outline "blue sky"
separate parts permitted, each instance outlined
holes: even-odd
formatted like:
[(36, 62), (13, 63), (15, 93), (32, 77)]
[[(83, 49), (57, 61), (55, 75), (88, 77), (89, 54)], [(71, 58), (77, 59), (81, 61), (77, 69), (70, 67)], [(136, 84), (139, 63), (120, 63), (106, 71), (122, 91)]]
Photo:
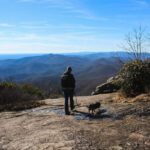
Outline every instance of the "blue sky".
[(124, 38), (124, 35), (133, 29), (138, 27), (140, 25), (147, 29), (145, 30), (148, 32), (150, 28), (150, 0), (0, 0), (0, 53), (57, 53), (70, 52), (93, 51), (115, 51), (120, 50), (118, 45), (121, 43)]

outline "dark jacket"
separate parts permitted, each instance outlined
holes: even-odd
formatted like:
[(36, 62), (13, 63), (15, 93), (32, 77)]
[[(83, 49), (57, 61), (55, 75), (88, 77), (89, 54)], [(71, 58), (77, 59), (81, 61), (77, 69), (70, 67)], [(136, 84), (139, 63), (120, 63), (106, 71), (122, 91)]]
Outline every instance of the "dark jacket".
[(62, 89), (74, 89), (75, 87), (75, 80), (74, 76), (70, 73), (69, 72), (65, 72), (62, 76), (61, 79), (61, 83)]

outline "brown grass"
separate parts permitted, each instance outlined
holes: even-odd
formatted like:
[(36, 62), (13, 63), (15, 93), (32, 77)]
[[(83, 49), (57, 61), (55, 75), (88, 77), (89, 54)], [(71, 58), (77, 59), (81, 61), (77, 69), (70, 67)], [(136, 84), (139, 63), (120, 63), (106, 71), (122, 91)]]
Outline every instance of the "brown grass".
[(125, 97), (120, 93), (118, 93), (112, 100), (112, 102), (126, 103), (141, 102), (150, 102), (150, 93), (145, 94), (141, 94), (133, 98), (129, 98)]
[(0, 112), (3, 111), (19, 111), (33, 108), (38, 107), (44, 105), (46, 105), (45, 101), (30, 101), (26, 102), (22, 101), (24, 102), (17, 102), (1, 105), (0, 106)]

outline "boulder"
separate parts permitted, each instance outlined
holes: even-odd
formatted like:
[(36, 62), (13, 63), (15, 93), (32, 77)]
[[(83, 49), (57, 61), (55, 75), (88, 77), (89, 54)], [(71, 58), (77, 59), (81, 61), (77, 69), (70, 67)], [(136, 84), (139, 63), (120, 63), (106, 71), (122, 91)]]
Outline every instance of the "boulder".
[(93, 93), (92, 91), (92, 95), (96, 95), (101, 94), (110, 93), (117, 92), (120, 88), (112, 82), (117, 79), (118, 79), (118, 76), (114, 76), (116, 77), (110, 77), (107, 81), (107, 82), (100, 85), (96, 87), (96, 89)]

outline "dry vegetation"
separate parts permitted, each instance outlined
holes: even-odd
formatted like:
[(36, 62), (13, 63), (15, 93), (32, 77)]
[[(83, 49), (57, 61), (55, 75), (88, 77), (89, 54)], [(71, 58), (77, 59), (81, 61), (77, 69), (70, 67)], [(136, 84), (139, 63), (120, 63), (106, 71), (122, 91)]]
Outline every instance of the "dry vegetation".
[(121, 93), (118, 93), (112, 100), (112, 102), (121, 103), (126, 103), (141, 102), (150, 102), (150, 93), (145, 94), (141, 94), (137, 96), (132, 98), (133, 97), (126, 98), (128, 97), (124, 97)]
[(43, 105), (47, 105), (45, 103), (45, 101), (30, 101), (26, 102), (24, 101), (22, 102), (17, 102), (6, 104), (0, 105), (0, 112), (3, 111), (19, 111), (33, 108), (38, 107)]

